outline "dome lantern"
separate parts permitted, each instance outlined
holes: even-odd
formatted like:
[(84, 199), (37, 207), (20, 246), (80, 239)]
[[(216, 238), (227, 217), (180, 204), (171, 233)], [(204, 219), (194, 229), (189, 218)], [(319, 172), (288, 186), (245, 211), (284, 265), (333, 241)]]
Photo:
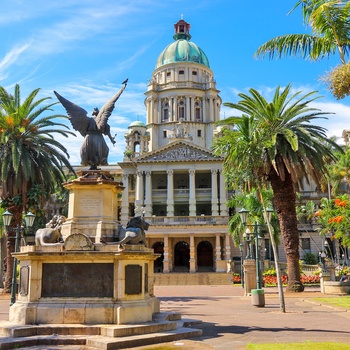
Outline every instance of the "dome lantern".
[(210, 68), (209, 61), (206, 55), (201, 48), (200, 48), (194, 43), (190, 41), (191, 37), (190, 33), (190, 24), (185, 21), (181, 19), (174, 25), (175, 33), (173, 37), (175, 41), (166, 47), (159, 56), (156, 63), (156, 69), (167, 64), (175, 63), (180, 62), (188, 62), (200, 64)]
[(191, 35), (189, 34), (190, 28), (190, 24), (185, 21), (182, 19), (175, 24), (174, 25), (175, 33), (173, 37), (175, 41), (176, 40), (182, 39), (189, 40), (191, 39)]

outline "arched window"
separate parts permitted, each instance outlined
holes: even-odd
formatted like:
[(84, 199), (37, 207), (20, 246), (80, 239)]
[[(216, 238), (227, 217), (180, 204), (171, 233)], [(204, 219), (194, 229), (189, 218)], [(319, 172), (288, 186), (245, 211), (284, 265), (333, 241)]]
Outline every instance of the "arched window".
[(185, 102), (182, 100), (180, 100), (178, 104), (178, 120), (183, 119), (185, 119)]
[(195, 101), (195, 119), (196, 121), (200, 121), (202, 120), (201, 113), (201, 103), (199, 101)]
[(164, 101), (162, 114), (163, 118), (163, 121), (168, 121), (169, 117), (169, 104), (167, 100), (165, 103)]

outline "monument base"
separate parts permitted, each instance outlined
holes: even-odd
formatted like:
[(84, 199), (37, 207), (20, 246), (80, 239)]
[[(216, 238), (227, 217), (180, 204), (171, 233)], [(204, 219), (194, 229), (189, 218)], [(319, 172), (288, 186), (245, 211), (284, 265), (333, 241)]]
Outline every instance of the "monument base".
[(66, 238), (64, 245), (39, 246), (27, 246), (21, 247), (21, 251), (13, 255), (20, 261), (20, 278), (18, 299), (10, 308), (9, 321), (20, 325), (41, 324), (129, 324), (152, 321), (153, 314), (160, 312), (160, 303), (153, 293), (154, 274), (153, 267), (154, 260), (159, 256), (151, 249), (138, 245), (125, 245), (125, 249), (121, 249), (116, 245), (91, 244), (88, 238), (81, 234), (74, 234)]
[(121, 183), (115, 181), (109, 172), (100, 170), (86, 170), (78, 172), (78, 178), (63, 184), (70, 192), (69, 197), (69, 208), (67, 220), (63, 225), (61, 229), (61, 233), (64, 239), (72, 234), (84, 232), (93, 242), (99, 243), (102, 236), (105, 240), (116, 235), (118, 227), (117, 212), (118, 214), (118, 195), (124, 188)]

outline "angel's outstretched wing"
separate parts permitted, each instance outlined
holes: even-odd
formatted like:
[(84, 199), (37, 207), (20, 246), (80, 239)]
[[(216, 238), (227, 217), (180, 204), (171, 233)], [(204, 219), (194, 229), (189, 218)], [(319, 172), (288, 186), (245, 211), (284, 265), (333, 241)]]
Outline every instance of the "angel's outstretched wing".
[(113, 110), (116, 102), (126, 87), (126, 82), (125, 82), (121, 89), (102, 107), (98, 114), (95, 118), (96, 126), (97, 124), (97, 129), (101, 131), (103, 133), (107, 133), (109, 132), (109, 128), (106, 129), (108, 119), (112, 113)]
[(68, 116), (73, 128), (77, 131), (79, 131), (82, 136), (85, 137), (89, 127), (89, 123), (92, 118), (88, 117), (87, 115), (87, 111), (75, 104), (69, 101), (60, 95), (55, 91), (54, 92), (55, 94), (58, 99), (65, 108), (67, 112)]

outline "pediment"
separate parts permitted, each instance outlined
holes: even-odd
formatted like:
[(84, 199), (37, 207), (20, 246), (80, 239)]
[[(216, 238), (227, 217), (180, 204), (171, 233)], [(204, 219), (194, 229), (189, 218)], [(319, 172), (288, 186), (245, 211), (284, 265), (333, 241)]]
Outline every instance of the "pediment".
[(148, 162), (171, 161), (178, 161), (182, 162), (187, 161), (205, 161), (220, 160), (220, 157), (216, 157), (213, 153), (206, 149), (192, 144), (184, 141), (178, 141), (165, 146), (155, 151), (151, 152), (146, 155), (141, 156), (135, 159), (136, 162)]

